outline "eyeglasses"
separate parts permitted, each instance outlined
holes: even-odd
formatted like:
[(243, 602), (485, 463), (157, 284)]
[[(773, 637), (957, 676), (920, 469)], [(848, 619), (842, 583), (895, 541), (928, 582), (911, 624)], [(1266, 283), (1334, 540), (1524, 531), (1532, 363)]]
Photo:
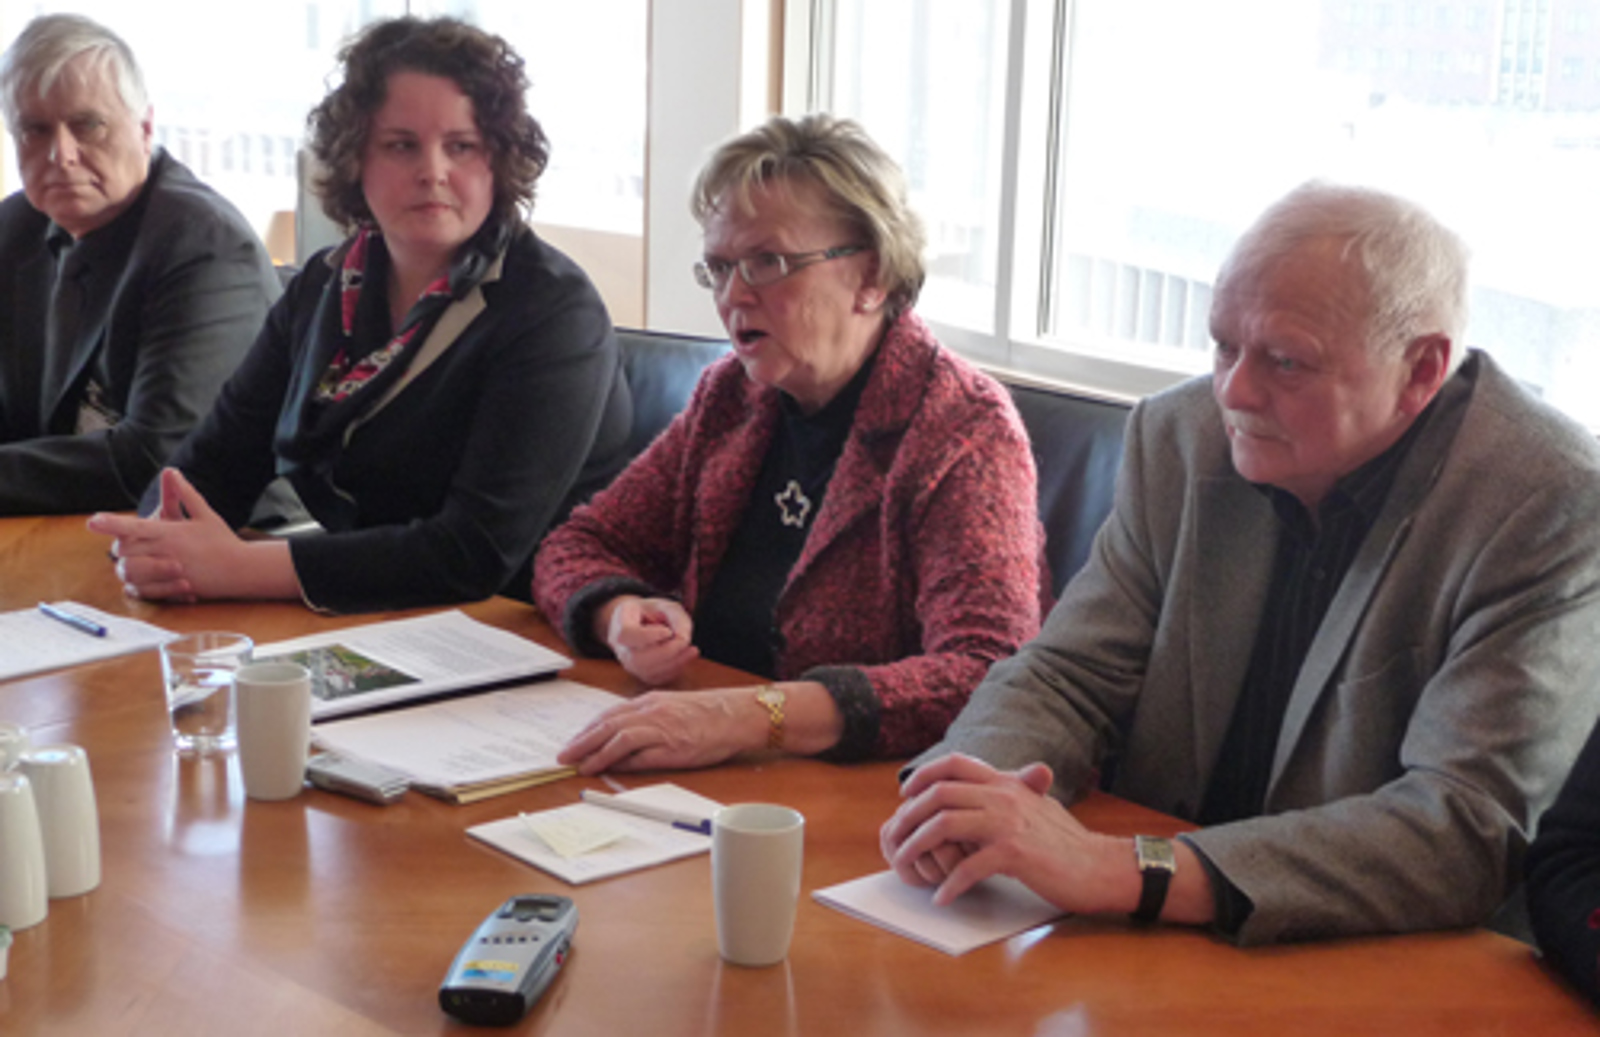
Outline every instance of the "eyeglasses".
[(737, 260), (714, 259), (694, 262), (693, 271), (696, 282), (705, 289), (718, 291), (726, 287), (735, 267), (748, 287), (757, 288), (775, 283), (810, 265), (855, 254), (867, 250), (865, 245), (845, 245), (811, 252), (789, 253), (762, 252)]

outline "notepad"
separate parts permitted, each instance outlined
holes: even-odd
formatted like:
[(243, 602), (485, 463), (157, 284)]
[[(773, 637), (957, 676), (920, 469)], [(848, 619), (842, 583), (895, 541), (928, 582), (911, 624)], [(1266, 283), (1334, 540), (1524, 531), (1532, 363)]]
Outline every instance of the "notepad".
[(44, 615), (36, 608), (0, 613), (0, 680), (8, 680), (34, 673), (92, 662), (154, 648), (177, 637), (177, 633), (144, 622), (112, 614), (74, 601), (58, 601), (53, 604), (101, 625), (108, 631), (104, 637), (92, 636)]
[[(467, 834), (575, 886), (710, 851), (710, 836), (688, 831), (666, 823), (580, 802), (525, 816), (518, 815), (468, 828)], [(723, 805), (671, 783), (662, 783), (620, 793), (619, 798), (696, 816), (709, 817)], [(601, 830), (619, 834), (588, 852), (564, 856), (536, 831), (552, 821), (559, 826), (552, 831), (579, 832), (596, 837)]]
[(816, 901), (954, 956), (1009, 937), (1064, 916), (1064, 912), (1013, 879), (998, 875), (985, 880), (944, 908), (932, 903), (933, 888), (907, 885), (891, 870), (812, 892)]

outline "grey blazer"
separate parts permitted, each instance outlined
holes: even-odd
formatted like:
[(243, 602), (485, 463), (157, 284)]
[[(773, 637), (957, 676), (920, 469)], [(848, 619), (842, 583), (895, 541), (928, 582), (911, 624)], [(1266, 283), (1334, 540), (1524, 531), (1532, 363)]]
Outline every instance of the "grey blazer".
[[(1319, 630), (1289, 701), (1262, 816), (1197, 831), (1184, 837), (1255, 905), (1237, 938), (1246, 943), (1479, 924), (1488, 918), (1520, 876), (1520, 860), (1536, 816), (1553, 796), (1600, 707), (1600, 451), (1593, 436), (1525, 393), (1484, 354), (1474, 352), (1441, 394)], [(1178, 817), (1196, 817), (1244, 678), (1271, 569), (1278, 526), (1267, 499), (1234, 472), (1209, 379), (1198, 379), (1144, 402), (1133, 413), (1114, 507), (1084, 571), (1068, 586), (1037, 640), (994, 667), (940, 745), (922, 758), (959, 750), (1008, 768), (1041, 759), (1056, 768), (1058, 795), (1077, 796), (1107, 767), (1113, 792)]]
[[(49, 240), (52, 223), (19, 193), (0, 203), (0, 515), (131, 509), (170, 453), (201, 417), (258, 332), (279, 289), (278, 278), (258, 237), (238, 211), (163, 151), (156, 152), (142, 193), (129, 209), (73, 246), (78, 298), (70, 327), (48, 330), (52, 295), (59, 279)], [(100, 389), (95, 401), (104, 418), (103, 427), (79, 428), (91, 381)], [(61, 351), (46, 348), (53, 337)]]

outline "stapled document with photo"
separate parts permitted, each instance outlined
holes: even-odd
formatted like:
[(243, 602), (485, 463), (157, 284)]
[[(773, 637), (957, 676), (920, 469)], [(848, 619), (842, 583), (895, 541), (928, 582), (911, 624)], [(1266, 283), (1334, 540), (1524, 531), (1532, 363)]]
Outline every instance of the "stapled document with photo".
[(555, 673), (571, 665), (571, 659), (527, 638), (476, 620), (459, 610), (449, 610), (403, 619), (368, 624), (255, 647), (254, 661), (290, 661), (306, 666), (312, 675), (313, 719), (321, 720), (452, 692), (493, 686)]

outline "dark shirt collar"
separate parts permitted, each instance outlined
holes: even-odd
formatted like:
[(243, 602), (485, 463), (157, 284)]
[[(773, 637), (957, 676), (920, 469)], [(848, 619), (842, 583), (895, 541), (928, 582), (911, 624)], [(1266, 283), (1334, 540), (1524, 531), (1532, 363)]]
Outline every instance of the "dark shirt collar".
[(53, 258), (59, 261), (63, 255), (76, 244), (76, 239), (62, 227), (51, 221), (46, 228), (45, 243)]

